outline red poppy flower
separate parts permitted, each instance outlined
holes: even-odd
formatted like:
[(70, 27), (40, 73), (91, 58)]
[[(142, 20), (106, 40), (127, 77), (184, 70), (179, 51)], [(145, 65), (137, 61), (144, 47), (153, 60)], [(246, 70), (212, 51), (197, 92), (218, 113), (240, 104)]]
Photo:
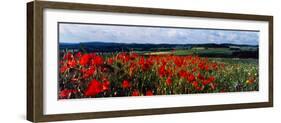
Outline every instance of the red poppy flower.
[(205, 63), (202, 63), (202, 62), (198, 64), (198, 67), (202, 70), (206, 69), (205, 68)]
[(61, 66), (60, 69), (60, 73), (64, 73), (68, 68), (67, 66)]
[(108, 90), (110, 85), (110, 82), (107, 80), (105, 80), (102, 85), (103, 89), (103, 91)]
[(175, 62), (176, 66), (181, 67), (183, 65), (184, 61), (182, 59), (178, 58), (177, 57), (174, 61), (174, 64)]
[(139, 61), (139, 63), (141, 67), (142, 70), (144, 71), (149, 70), (151, 66), (153, 63), (150, 58), (146, 59), (143, 57), (141, 57)]
[(167, 63), (167, 61), (163, 59), (161, 60), (162, 66), (164, 66), (165, 67)]
[(82, 53), (80, 52), (76, 53), (75, 56), (76, 58), (80, 58), (82, 55)]
[(125, 88), (129, 88), (130, 86), (130, 84), (128, 80), (124, 80), (122, 83), (122, 86), (125, 90)]
[(123, 52), (124, 53), (120, 53), (117, 55), (117, 59), (122, 61), (123, 63), (127, 63), (130, 59), (130, 58), (127, 54)]
[(163, 65), (159, 68), (158, 72), (160, 77), (161, 77), (165, 76), (167, 72), (166, 73), (165, 66)]
[(205, 70), (208, 71), (209, 71), (209, 66), (207, 65), (205, 65)]
[(130, 55), (132, 60), (136, 59), (136, 57), (137, 59), (139, 55), (136, 53), (131, 53)]
[(202, 90), (204, 86), (200, 87), (198, 82), (197, 81), (193, 81), (192, 84), (194, 88), (198, 91), (202, 91)]
[(214, 76), (210, 76), (208, 80), (211, 82), (212, 82), (216, 79), (215, 78)]
[(103, 64), (103, 58), (99, 56), (95, 56), (92, 60), (91, 63), (92, 61), (92, 65), (99, 65)]
[(102, 90), (102, 86), (100, 82), (96, 80), (92, 80), (88, 86), (88, 87), (85, 92), (85, 96), (94, 96), (101, 92)]
[(68, 60), (67, 64), (69, 68), (73, 68), (77, 65), (75, 60)]
[(217, 63), (213, 63), (215, 64), (212, 64), (212, 68), (215, 70), (219, 69), (218, 68), (218, 64)]
[(146, 92), (146, 96), (153, 96), (153, 92), (151, 90), (147, 90)]
[(167, 75), (172, 76), (173, 74), (172, 70), (171, 69), (167, 69), (166, 74)]
[(80, 65), (84, 66), (88, 64), (90, 59), (90, 55), (88, 54), (84, 54), (80, 59), (79, 64), (80, 62)]
[(193, 81), (192, 83), (193, 87), (198, 88), (199, 83), (197, 81)]
[(188, 79), (189, 82), (191, 82), (195, 80), (195, 76), (192, 74), (190, 74), (187, 79)]
[(139, 96), (140, 94), (138, 90), (134, 90), (132, 93), (132, 96)]
[(192, 71), (192, 72), (196, 72), (197, 70), (197, 68), (195, 66)]
[(82, 69), (83, 71), (83, 78), (86, 79), (93, 75), (95, 71), (95, 68), (93, 67), (88, 68), (90, 69)]
[(166, 83), (169, 87), (172, 83), (172, 77), (170, 75), (166, 80)]
[(186, 71), (182, 70), (179, 72), (179, 76), (182, 78), (186, 78), (188, 75), (188, 73)]
[(108, 64), (112, 65), (114, 61), (113, 58), (108, 58), (107, 61)]
[(200, 72), (199, 74), (198, 72), (197, 78), (203, 80), (205, 79)]
[(64, 99), (68, 98), (70, 96), (71, 92), (71, 90), (65, 89), (61, 91), (60, 90), (59, 97), (59, 98)]
[(212, 81), (208, 80), (203, 80), (202, 84), (205, 85), (207, 85)]
[(65, 89), (61, 91), (60, 90), (59, 97), (59, 98), (64, 99), (66, 99), (70, 97), (71, 93), (77, 93), (77, 90), (69, 89)]
[(73, 58), (73, 54), (71, 52), (67, 52), (64, 56), (64, 58), (62, 59), (67, 60), (72, 60)]

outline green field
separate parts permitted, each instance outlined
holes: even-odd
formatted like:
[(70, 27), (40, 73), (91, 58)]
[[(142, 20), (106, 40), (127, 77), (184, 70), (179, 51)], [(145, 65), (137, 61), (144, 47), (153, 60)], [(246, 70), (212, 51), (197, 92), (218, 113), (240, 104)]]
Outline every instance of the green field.
[(256, 49), (244, 47), (239, 49), (223, 48), (201, 48), (183, 49), (178, 49), (159, 51), (139, 51), (135, 53), (137, 53), (145, 55), (171, 55), (182, 56), (191, 55), (204, 57), (221, 58), (253, 58), (257, 59), (258, 57), (258, 53), (257, 49)]
[(234, 52), (227, 48), (210, 48), (208, 49), (198, 49), (182, 50), (176, 50), (174, 53), (174, 55), (193, 55), (208, 54), (215, 54), (219, 55), (222, 54), (227, 55), (231, 55), (232, 52)]

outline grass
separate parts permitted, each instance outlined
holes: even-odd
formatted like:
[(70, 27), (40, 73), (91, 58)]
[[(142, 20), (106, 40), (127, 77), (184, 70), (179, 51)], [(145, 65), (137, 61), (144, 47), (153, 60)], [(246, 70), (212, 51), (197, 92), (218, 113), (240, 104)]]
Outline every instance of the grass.
[(146, 52), (142, 52), (146, 55), (158, 55), (171, 54), (179, 56), (192, 55), (231, 55), (232, 53), (232, 51), (230, 49), (226, 48), (210, 48), (206, 49), (179, 49), (172, 51), (156, 51)]

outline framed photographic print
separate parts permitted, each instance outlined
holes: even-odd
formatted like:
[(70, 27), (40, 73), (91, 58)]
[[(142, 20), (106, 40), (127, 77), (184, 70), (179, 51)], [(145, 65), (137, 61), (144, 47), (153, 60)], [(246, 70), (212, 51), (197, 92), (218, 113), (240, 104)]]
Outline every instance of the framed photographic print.
[(145, 115), (206, 111), (266, 107), (273, 107), (273, 16), (209, 12), (163, 9), (103, 5), (37, 1), (27, 3), (27, 94), (27, 120), (35, 122), (70, 120)]

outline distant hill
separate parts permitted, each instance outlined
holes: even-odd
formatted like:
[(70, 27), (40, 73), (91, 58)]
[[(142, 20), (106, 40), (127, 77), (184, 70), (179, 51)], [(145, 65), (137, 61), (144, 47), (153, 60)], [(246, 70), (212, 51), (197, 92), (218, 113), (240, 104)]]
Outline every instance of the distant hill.
[(87, 42), (85, 43), (60, 43), (59, 46), (60, 49), (83, 49), (89, 51), (99, 51), (104, 52), (125, 51), (129, 51), (133, 49), (135, 50), (142, 51), (159, 50), (178, 49), (190, 49), (194, 47), (216, 48), (230, 48), (231, 46), (240, 47), (247, 47), (258, 48), (258, 46), (256, 45), (249, 45), (229, 44), (216, 44), (212, 43), (204, 44), (152, 44), (146, 43), (148, 44), (142, 44), (130, 43), (132, 44), (126, 43), (118, 43), (98, 42)]

